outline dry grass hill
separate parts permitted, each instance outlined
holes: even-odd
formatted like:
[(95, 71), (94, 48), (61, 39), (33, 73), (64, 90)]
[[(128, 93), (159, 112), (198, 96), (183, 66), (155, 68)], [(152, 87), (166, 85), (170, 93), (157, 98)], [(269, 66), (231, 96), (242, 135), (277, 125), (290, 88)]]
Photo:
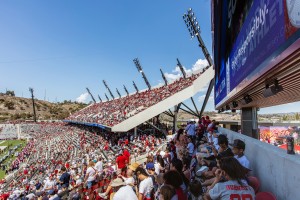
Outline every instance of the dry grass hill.
[[(32, 100), (29, 98), (25, 98), (17, 97), (1, 94), (0, 97), (0, 121), (15, 120), (33, 120), (33, 113)], [(41, 100), (35, 99), (36, 113), (38, 120), (50, 120), (63, 119), (70, 115), (70, 113), (73, 113), (87, 106), (87, 104), (78, 103), (76, 102), (66, 101), (58, 103), (53, 103)]]

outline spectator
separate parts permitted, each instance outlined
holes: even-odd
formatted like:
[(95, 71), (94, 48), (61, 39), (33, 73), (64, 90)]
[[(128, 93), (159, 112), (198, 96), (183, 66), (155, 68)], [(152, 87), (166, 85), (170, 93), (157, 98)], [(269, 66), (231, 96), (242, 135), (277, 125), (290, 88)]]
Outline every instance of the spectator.
[[(216, 171), (216, 178), (214, 182), (209, 189), (205, 196), (205, 199), (213, 199), (211, 200), (217, 199), (224, 200), (231, 199), (233, 194), (235, 199), (236, 198), (241, 199), (241, 195), (246, 196), (250, 199), (255, 199), (255, 193), (252, 187), (248, 185), (246, 181), (245, 182), (245, 177), (248, 170), (245, 169), (235, 158), (231, 157), (225, 157), (227, 158), (222, 158), (220, 161), (220, 167), (221, 168)], [(225, 176), (227, 181), (223, 182), (220, 182), (220, 181), (224, 175), (224, 178)]]
[(120, 152), (119, 155), (116, 160), (117, 167), (118, 169), (122, 169), (122, 168), (126, 167), (126, 165), (128, 162), (128, 158), (121, 153), (123, 152)]
[(136, 195), (130, 186), (125, 183), (121, 178), (116, 178), (111, 182), (111, 186), (113, 189), (115, 193), (113, 196), (113, 200), (136, 200), (138, 199)]
[(153, 183), (152, 179), (148, 174), (144, 168), (138, 167), (136, 170), (136, 175), (139, 181), (141, 181), (139, 185), (138, 194), (138, 200), (142, 200), (146, 199), (148, 200), (153, 199), (154, 195), (153, 190)]
[(103, 164), (101, 156), (98, 156), (98, 160), (95, 166), (95, 168), (100, 175), (103, 171)]
[(188, 137), (189, 137), (193, 139), (195, 138), (196, 134), (196, 128), (197, 128), (194, 122), (193, 121), (189, 121), (185, 129), (185, 130), (187, 133)]
[(60, 185), (66, 185), (64, 186), (69, 187), (70, 175), (66, 170), (65, 166), (64, 168), (63, 166), (61, 169), (62, 172), (62, 176), (61, 174), (59, 181)]
[(167, 172), (163, 175), (163, 178), (165, 182), (165, 184), (173, 186), (175, 188), (176, 194), (178, 200), (187, 200), (187, 196), (183, 191), (181, 187), (181, 186), (183, 183), (182, 177), (180, 176), (179, 172), (178, 172), (174, 170), (171, 170)]
[(94, 183), (95, 179), (96, 171), (94, 168), (94, 162), (92, 161), (90, 161), (88, 167), (86, 171), (86, 175), (85, 176), (84, 181), (87, 185), (88, 190), (90, 188), (91, 188)]
[(201, 182), (197, 180), (195, 180), (191, 182), (189, 188), (189, 200), (202, 200), (203, 189), (202, 188)]
[(248, 169), (250, 169), (250, 163), (246, 156), (244, 155), (245, 147), (245, 143), (242, 141), (238, 139), (235, 139), (233, 145), (233, 149), (234, 157), (239, 161), (241, 165)]
[(173, 159), (171, 163), (171, 167), (170, 169), (172, 170), (176, 170), (180, 175), (183, 182), (180, 186), (182, 190), (186, 195), (187, 193), (187, 189), (189, 185), (189, 179), (184, 175), (183, 170), (183, 164), (181, 160), (177, 159)]
[(170, 185), (163, 185), (160, 189), (160, 193), (159, 200), (173, 200), (177, 199), (176, 192), (174, 188)]

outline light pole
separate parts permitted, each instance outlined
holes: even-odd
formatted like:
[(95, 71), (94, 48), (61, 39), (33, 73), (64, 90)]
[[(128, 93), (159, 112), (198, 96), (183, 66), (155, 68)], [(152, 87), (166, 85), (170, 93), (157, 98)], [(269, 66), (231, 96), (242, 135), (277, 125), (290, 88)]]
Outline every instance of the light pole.
[(193, 12), (192, 8), (189, 8), (187, 12), (183, 15), (183, 19), (190, 33), (191, 37), (192, 38), (197, 37), (198, 41), (199, 41), (199, 45), (202, 49), (203, 53), (205, 57), (208, 62), (209, 66), (212, 66), (213, 64), (212, 58), (211, 57), (200, 35), (200, 27), (196, 17), (195, 16), (194, 12)]
[(31, 92), (32, 100), (33, 108), (34, 118), (34, 122), (36, 122), (36, 116), (35, 105), (34, 96), (33, 92), (34, 92), (33, 88), (30, 87), (29, 90)]

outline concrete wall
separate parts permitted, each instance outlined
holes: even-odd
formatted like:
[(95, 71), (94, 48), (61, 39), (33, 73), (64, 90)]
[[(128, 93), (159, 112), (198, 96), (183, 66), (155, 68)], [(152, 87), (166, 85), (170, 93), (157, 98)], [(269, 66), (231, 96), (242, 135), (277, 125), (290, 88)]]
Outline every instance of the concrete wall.
[(267, 191), (271, 192), (276, 196), (278, 200), (293, 200), (300, 199), (300, 155), (290, 155), (286, 153), (286, 151), (274, 146), (249, 137), (232, 131), (224, 128), (219, 128), (220, 133), (226, 134), (229, 140), (229, 143), (232, 144), (234, 139), (238, 139), (243, 140), (246, 144), (246, 148), (245, 153), (249, 160), (250, 161), (254, 176), (258, 177), (261, 183), (260, 191)]

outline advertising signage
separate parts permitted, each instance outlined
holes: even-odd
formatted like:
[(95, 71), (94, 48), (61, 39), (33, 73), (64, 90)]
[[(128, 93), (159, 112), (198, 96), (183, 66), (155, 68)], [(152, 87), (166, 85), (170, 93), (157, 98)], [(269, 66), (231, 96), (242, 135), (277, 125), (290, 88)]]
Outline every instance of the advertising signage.
[(216, 107), (220, 106), (230, 95), (234, 95), (234, 89), (238, 87), (243, 81), (251, 78), (254, 74), (261, 70), (269, 64), (270, 57), (276, 56), (283, 52), (292, 42), (299, 38), (300, 17), (300, 4), (290, 0), (258, 0), (248, 1), (252, 4), (237, 5), (241, 2), (235, 0), (223, 1), (223, 7), (222, 12), (227, 13), (226, 17), (222, 19), (223, 23), (227, 25), (227, 30), (223, 32), (220, 49), (224, 48), (224, 45), (229, 48), (221, 52), (219, 64), (218, 78), (216, 78), (215, 87), (215, 101)]

